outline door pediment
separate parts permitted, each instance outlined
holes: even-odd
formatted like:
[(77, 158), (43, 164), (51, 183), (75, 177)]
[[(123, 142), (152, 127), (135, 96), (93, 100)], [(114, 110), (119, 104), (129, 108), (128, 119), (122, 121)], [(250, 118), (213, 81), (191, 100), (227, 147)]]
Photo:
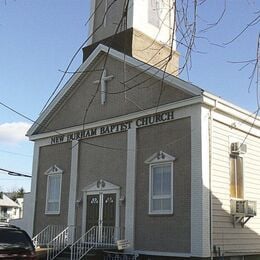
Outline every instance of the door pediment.
[(114, 184), (104, 180), (100, 179), (82, 189), (83, 192), (97, 192), (101, 191), (118, 190), (120, 189), (120, 187)]

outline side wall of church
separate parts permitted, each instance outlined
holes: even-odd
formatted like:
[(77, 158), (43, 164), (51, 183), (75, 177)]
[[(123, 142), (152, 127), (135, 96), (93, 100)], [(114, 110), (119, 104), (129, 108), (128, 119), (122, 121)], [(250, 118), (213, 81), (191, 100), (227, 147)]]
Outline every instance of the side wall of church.
[[(259, 175), (260, 169), (260, 165), (259, 156), (260, 152), (259, 137), (259, 128), (253, 125), (249, 125), (246, 121), (241, 120), (215, 112), (214, 116), (212, 138), (212, 151), (213, 155), (212, 166), (212, 218), (213, 245), (215, 246), (215, 253), (223, 255), (238, 254), (255, 254), (260, 251), (260, 218), (259, 214), (260, 208), (260, 189), (259, 191), (260, 179)], [(230, 148), (232, 142), (238, 142), (246, 144), (248, 151), (244, 154), (239, 154), (243, 161), (242, 173), (243, 175), (243, 200), (255, 201), (257, 205), (257, 216), (251, 218), (243, 228), (239, 222), (234, 225), (231, 209), (231, 199), (235, 200), (231, 195), (231, 175)]]

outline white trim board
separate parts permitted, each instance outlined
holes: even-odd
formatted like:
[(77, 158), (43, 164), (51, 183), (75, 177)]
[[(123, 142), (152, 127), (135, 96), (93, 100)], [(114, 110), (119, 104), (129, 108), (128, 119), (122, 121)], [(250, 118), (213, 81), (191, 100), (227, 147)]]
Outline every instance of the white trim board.
[[(71, 163), (70, 180), (69, 197), (68, 216), (68, 226), (75, 226), (76, 224), (76, 211), (77, 213), (76, 207), (77, 193), (78, 173), (78, 168), (79, 150), (79, 146), (78, 141), (72, 141), (71, 146), (72, 147), (71, 154)], [(74, 242), (75, 232), (74, 234), (75, 230), (73, 228), (72, 230), (72, 234), (70, 234), (69, 240), (72, 244)]]
[(209, 240), (207, 236), (209, 231), (207, 230), (208, 226), (209, 211), (208, 202), (209, 199), (208, 192), (204, 186), (208, 187), (208, 183), (207, 176), (208, 172), (207, 159), (204, 164), (202, 158), (206, 157), (205, 160), (208, 156), (207, 152), (208, 140), (208, 133), (207, 135), (208, 127), (208, 118), (207, 109), (202, 109), (200, 105), (197, 105), (197, 107), (193, 107), (191, 114), (191, 252), (192, 256), (197, 257), (209, 257), (209, 253), (208, 251), (209, 247), (208, 244)]
[(135, 128), (128, 130), (127, 139), (127, 155), (126, 178), (126, 193), (127, 195), (125, 201), (125, 236), (128, 241), (129, 241), (130, 245), (130, 247), (126, 250), (131, 252), (134, 248), (135, 244), (135, 199), (136, 177), (136, 128)]
[(203, 103), (212, 107), (216, 110), (222, 111), (226, 113), (227, 114), (246, 122), (250, 124), (250, 125), (254, 124), (255, 127), (259, 127), (260, 129), (260, 118), (259, 116), (255, 118), (255, 114), (231, 103), (220, 98), (215, 96), (214, 95), (204, 91), (203, 96)]
[[(89, 129), (98, 127), (106, 125), (115, 124), (121, 122), (127, 121), (157, 113), (163, 112), (168, 110), (181, 109), (184, 107), (191, 106), (202, 102), (202, 98), (201, 96), (197, 96), (192, 98), (183, 100), (153, 108), (142, 111), (140, 111), (117, 117), (103, 120), (87, 124), (84, 125), (84, 129)], [(79, 131), (83, 129), (83, 125), (78, 125), (80, 126), (76, 126), (62, 129), (45, 133), (29, 136), (29, 139), (32, 141), (44, 138), (48, 138), (60, 134), (67, 134), (67, 133)]]

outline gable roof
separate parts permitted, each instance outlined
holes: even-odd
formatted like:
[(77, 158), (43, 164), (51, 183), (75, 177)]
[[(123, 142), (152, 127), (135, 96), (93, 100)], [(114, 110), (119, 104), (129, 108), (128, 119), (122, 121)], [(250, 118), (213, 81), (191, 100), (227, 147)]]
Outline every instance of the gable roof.
[(3, 195), (2, 200), (0, 197), (0, 207), (9, 207), (18, 208), (21, 206), (19, 205), (12, 200), (7, 196), (4, 194)]
[[(147, 64), (132, 57), (126, 55), (120, 52), (101, 44), (97, 46), (97, 47), (80, 67), (79, 67), (78, 71), (85, 71), (88, 67), (95, 59), (102, 52), (106, 54), (131, 66), (133, 66), (153, 77), (157, 79), (164, 80), (169, 86), (173, 86), (187, 93), (198, 96), (202, 94), (204, 90), (198, 87), (167, 73), (160, 69)], [(36, 121), (27, 132), (27, 136), (32, 136), (37, 129), (41, 126), (48, 116), (58, 105), (62, 100), (65, 95), (70, 91), (79, 79), (82, 73), (75, 73), (63, 87), (47, 107), (40, 115)]]

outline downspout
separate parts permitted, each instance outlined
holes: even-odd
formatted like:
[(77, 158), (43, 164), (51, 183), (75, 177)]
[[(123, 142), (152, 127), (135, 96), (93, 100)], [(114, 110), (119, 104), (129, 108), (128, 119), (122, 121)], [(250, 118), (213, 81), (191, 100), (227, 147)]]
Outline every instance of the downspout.
[(209, 209), (210, 227), (210, 259), (213, 260), (213, 229), (212, 218), (213, 220), (212, 213), (212, 164), (213, 166), (212, 159), (212, 153), (213, 137), (212, 139), (213, 133), (213, 113), (216, 109), (217, 105), (217, 100), (215, 100), (215, 106), (210, 108), (209, 121)]

